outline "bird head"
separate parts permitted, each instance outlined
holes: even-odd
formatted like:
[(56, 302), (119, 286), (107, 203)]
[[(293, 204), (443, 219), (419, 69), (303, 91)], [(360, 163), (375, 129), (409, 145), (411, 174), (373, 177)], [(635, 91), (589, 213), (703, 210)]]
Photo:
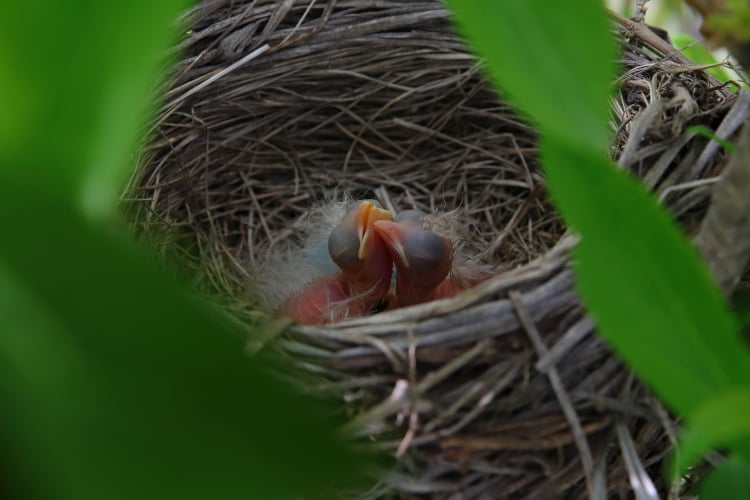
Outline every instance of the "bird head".
[(328, 250), (332, 259), (352, 285), (353, 293), (362, 293), (383, 296), (390, 286), (393, 262), (389, 252), (380, 236), (375, 230), (375, 223), (393, 220), (393, 213), (382, 208), (374, 200), (365, 200), (357, 203), (345, 214), (340, 222), (332, 231), (328, 240)]
[(399, 307), (432, 300), (435, 288), (443, 282), (451, 271), (453, 252), (453, 245), (449, 239), (442, 237), (425, 227), (425, 213), (418, 210), (409, 210), (398, 213), (392, 220), (382, 220), (374, 223), (375, 230), (383, 240), (392, 258), (397, 270), (396, 295)]

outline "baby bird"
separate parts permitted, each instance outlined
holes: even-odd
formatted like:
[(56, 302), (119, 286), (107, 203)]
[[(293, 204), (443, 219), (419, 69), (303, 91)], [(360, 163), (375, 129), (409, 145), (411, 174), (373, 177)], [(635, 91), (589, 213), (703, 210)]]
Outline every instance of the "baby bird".
[(383, 239), (396, 267), (395, 297), (391, 299), (390, 308), (402, 307), (450, 297), (483, 281), (489, 275), (484, 269), (462, 261), (456, 262), (454, 243), (448, 238), (444, 237), (433, 231), (427, 215), (420, 210), (407, 210), (397, 214), (392, 220), (382, 220), (374, 223), (375, 230)]
[(341, 271), (334, 274), (317, 279), (289, 297), (281, 305), (276, 313), (289, 317), (302, 324), (321, 324), (369, 314), (378, 306), (390, 288), (393, 264), (391, 255), (374, 226), (378, 222), (392, 221), (392, 212), (383, 209), (372, 200), (364, 200), (353, 206), (333, 229), (328, 238), (328, 254)]

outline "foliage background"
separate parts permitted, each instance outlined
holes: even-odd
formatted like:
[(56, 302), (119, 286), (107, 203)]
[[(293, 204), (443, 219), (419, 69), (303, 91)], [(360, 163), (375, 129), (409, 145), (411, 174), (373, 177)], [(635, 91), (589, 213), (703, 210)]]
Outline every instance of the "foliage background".
[[(355, 475), (361, 461), (337, 440), (323, 411), (268, 376), (257, 361), (244, 358), (241, 337), (221, 316), (147, 264), (142, 251), (129, 239), (117, 213), (117, 197), (154, 104), (151, 95), (176, 35), (174, 20), (186, 5), (183, 1), (105, 3), (82, 0), (34, 2), (5, 2), (0, 20), (0, 158), (0, 308), (4, 326), (0, 342), (0, 402), (4, 410), (0, 418), (7, 496), (38, 498), (288, 497), (324, 488)], [(486, 59), (488, 72), (542, 130), (542, 155), (554, 199), (568, 222), (584, 237), (576, 256), (581, 292), (607, 340), (689, 425), (678, 464), (682, 469), (715, 445), (733, 448), (732, 458), (706, 482), (706, 493), (718, 498), (735, 488), (748, 488), (750, 375), (747, 350), (737, 336), (738, 325), (690, 245), (651, 196), (606, 160), (608, 98), (615, 60), (606, 17), (598, 1), (569, 1), (563, 10), (554, 2), (450, 2), (468, 39)], [(613, 282), (608, 278), (613, 262), (623, 279)], [(545, 83), (555, 80), (558, 90), (546, 93)]]

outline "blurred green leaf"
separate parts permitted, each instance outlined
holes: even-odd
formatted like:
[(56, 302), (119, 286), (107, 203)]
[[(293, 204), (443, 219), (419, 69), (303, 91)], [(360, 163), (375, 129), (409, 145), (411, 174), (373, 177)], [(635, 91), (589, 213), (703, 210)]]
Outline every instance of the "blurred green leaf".
[(495, 80), (536, 121), (541, 130), (541, 157), (553, 199), (568, 224), (583, 236), (575, 254), (579, 289), (603, 336), (674, 409), (687, 414), (702, 401), (719, 392), (750, 381), (750, 357), (737, 337), (738, 327), (698, 256), (668, 215), (637, 182), (604, 158), (608, 117), (608, 90), (612, 75), (614, 55), (609, 23), (599, 2), (579, 0), (563, 5), (533, 0), (525, 2), (450, 2), (458, 19)]
[[(717, 64), (718, 62), (712, 53), (701, 43), (697, 42), (695, 38), (687, 34), (681, 33), (671, 35), (673, 45), (679, 49), (689, 58), (697, 64), (702, 65), (706, 65)], [(708, 68), (706, 71), (714, 76), (718, 80), (722, 82), (730, 82), (732, 79), (728, 72), (721, 66), (717, 66), (712, 68)]]
[[(578, 0), (560, 5), (542, 0), (521, 2), (449, 2), (469, 41), (485, 60), (489, 75), (541, 129), (540, 153), (552, 197), (568, 224), (582, 236), (574, 255), (579, 289), (603, 336), (638, 373), (673, 409), (701, 423), (694, 442), (688, 441), (688, 456), (693, 458), (720, 437), (731, 440), (733, 447), (743, 452), (749, 449), (740, 415), (748, 413), (744, 399), (720, 407), (707, 403), (716, 395), (738, 390), (745, 395), (750, 384), (750, 354), (737, 335), (738, 327), (699, 257), (666, 212), (644, 188), (605, 158), (609, 83), (612, 78), (613, 45), (607, 21), (599, 2)], [(720, 426), (721, 409), (731, 412), (735, 430), (725, 434), (709, 434), (704, 428), (709, 423)]]
[(178, 13), (189, 4), (186, 0), (103, 2), (92, 0), (41, 0), (33, 2), (4, 2), (0, 19), (0, 112), (0, 168), (13, 170), (14, 175), (63, 190), (78, 204), (84, 205), (91, 214), (111, 215), (132, 161), (131, 154), (137, 142), (140, 128), (147, 123), (151, 112), (149, 106), (156, 83), (155, 76), (160, 65), (166, 64), (166, 49), (175, 40), (175, 26)]
[[(750, 41), (750, 6), (746, 0), (721, 0), (723, 1), (704, 4), (704, 11), (701, 12), (705, 18), (702, 30), (711, 33), (720, 33), (723, 39), (733, 41), (737, 43), (745, 43)], [(699, 4), (693, 4), (694, 7)]]
[(733, 152), (735, 147), (733, 143), (725, 139), (719, 137), (711, 130), (707, 127), (702, 125), (693, 125), (695, 126), (690, 126), (685, 129), (687, 133), (694, 133), (715, 141), (723, 148), (728, 152)]
[(107, 233), (72, 210), (66, 198), (0, 175), (0, 278), (0, 310), (3, 314), (3, 335), (0, 344), (0, 398), (3, 446), (4, 461), (19, 470), (19, 487), (33, 498), (83, 499), (152, 498), (285, 498), (322, 489), (338, 479), (348, 481), (360, 463), (329, 431), (333, 423), (324, 421), (322, 409), (299, 397), (267, 374), (243, 352), (243, 337), (206, 311), (204, 306), (178, 290), (155, 269), (142, 264), (131, 243), (117, 232)]
[(556, 203), (566, 219), (583, 237), (575, 252), (579, 289), (602, 334), (674, 410), (687, 415), (703, 402), (721, 392), (750, 382), (750, 357), (737, 335), (738, 327), (698, 256), (668, 215), (635, 180), (599, 155), (585, 155), (564, 143), (545, 137), (541, 147), (542, 157)]
[(732, 300), (734, 309), (739, 321), (745, 326), (750, 326), (750, 290), (746, 289), (737, 292), (733, 295)]
[(702, 482), (700, 486), (700, 500), (709, 500), (744, 499), (750, 498), (750, 461), (736, 457), (731, 457), (727, 462), (723, 463), (708, 475)]
[(123, 228), (90, 215), (112, 215), (140, 130), (150, 117), (150, 98), (158, 83), (157, 72), (174, 38), (176, 14), (188, 4), (183, 0), (112, 3), (83, 0), (4, 4), (0, 24), (0, 187), (0, 306), (4, 330), (0, 342), (0, 391), (3, 470), (13, 479), (14, 492), (31, 498), (90, 499), (145, 498), (286, 498), (325, 489), (335, 481), (348, 482), (361, 462), (334, 435), (323, 410), (279, 383), (243, 354), (243, 337), (141, 260)]
[(696, 462), (709, 451), (716, 448), (727, 447), (731, 444), (745, 442), (750, 438), (750, 391), (746, 388), (722, 392), (703, 402), (690, 416), (687, 429), (682, 435), (680, 444), (676, 453), (672, 469), (674, 475), (682, 475), (687, 468)]
[(605, 11), (601, 2), (594, 0), (572, 0), (561, 3), (544, 0), (509, 1), (483, 0), (468, 1), (448, 0), (459, 26), (475, 50), (487, 61), (486, 70), (493, 81), (546, 132), (557, 136), (571, 145), (580, 145), (585, 149), (604, 149), (608, 142), (609, 97), (612, 89), (616, 57), (615, 45)]

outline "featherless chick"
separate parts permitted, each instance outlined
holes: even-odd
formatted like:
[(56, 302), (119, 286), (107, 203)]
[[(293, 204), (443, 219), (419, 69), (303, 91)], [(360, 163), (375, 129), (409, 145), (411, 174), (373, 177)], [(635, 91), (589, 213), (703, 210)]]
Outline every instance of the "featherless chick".
[(487, 268), (473, 262), (458, 253), (450, 236), (438, 233), (450, 225), (450, 213), (436, 216), (428, 215), (419, 210), (407, 210), (398, 213), (392, 220), (383, 220), (375, 222), (375, 230), (382, 238), (394, 262), (396, 270), (396, 281), (394, 295), (390, 300), (389, 308), (402, 307), (450, 297), (485, 280), (491, 274)]
[[(328, 254), (339, 270), (319, 278), (287, 297), (276, 312), (280, 315), (287, 316), (302, 324), (321, 324), (369, 314), (378, 308), (391, 286), (393, 263), (392, 258), (381, 237), (374, 229), (374, 223), (392, 220), (393, 216), (390, 211), (382, 209), (375, 201), (365, 200), (356, 203), (345, 213), (341, 220), (331, 231), (327, 243)], [(309, 249), (308, 254), (314, 256), (320, 254), (320, 249)]]

